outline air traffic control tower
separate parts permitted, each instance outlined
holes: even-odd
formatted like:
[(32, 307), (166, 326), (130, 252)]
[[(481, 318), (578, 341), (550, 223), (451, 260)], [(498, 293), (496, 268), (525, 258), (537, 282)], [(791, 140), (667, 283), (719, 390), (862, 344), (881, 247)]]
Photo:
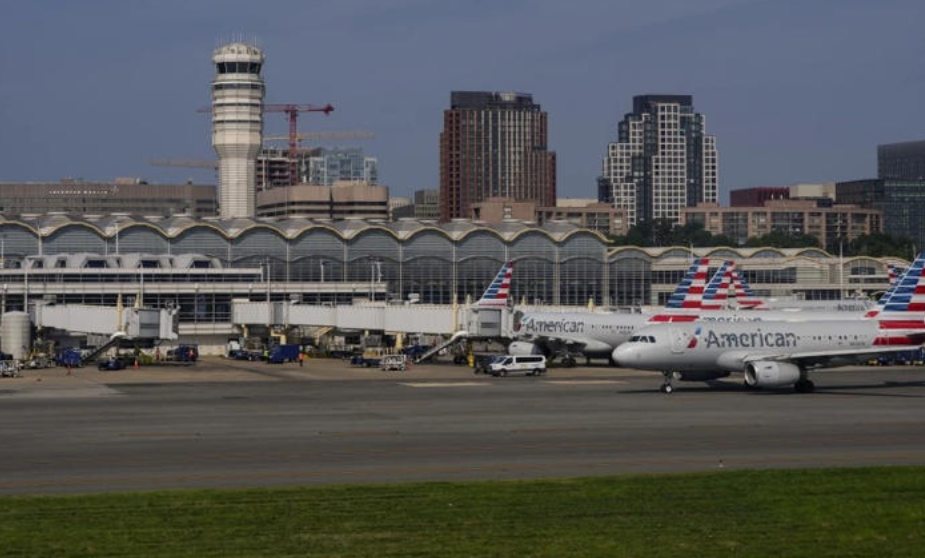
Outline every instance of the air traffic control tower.
[(260, 74), (265, 57), (262, 50), (254, 46), (242, 43), (230, 43), (215, 49), (212, 59), (217, 72), (212, 84), (212, 142), (219, 159), (219, 192), (220, 214), (222, 218), (254, 217), (256, 194), (256, 159), (262, 144), (262, 117), (265, 88)]

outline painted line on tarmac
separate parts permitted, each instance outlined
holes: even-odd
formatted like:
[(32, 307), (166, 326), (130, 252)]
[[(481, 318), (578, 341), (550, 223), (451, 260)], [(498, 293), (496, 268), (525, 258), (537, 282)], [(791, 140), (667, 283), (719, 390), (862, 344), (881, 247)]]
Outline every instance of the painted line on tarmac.
[(559, 385), (597, 385), (620, 384), (627, 384), (627, 381), (619, 380), (605, 380), (548, 380), (543, 382), (543, 383)]
[(400, 385), (417, 388), (462, 387), (467, 387), (491, 385), (491, 383), (481, 382), (402, 382)]

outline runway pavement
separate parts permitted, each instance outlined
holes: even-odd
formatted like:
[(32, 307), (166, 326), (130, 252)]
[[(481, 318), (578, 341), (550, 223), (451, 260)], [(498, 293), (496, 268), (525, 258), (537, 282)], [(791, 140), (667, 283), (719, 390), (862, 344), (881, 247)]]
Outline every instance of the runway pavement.
[(925, 463), (925, 368), (859, 368), (815, 372), (816, 393), (798, 395), (786, 390), (746, 391), (736, 379), (715, 384), (681, 384), (672, 395), (658, 393), (659, 375), (606, 368), (552, 369), (547, 377), (477, 377), (464, 367), (429, 365), (404, 373), (351, 369), (344, 362), (317, 360), (304, 367), (214, 361), (189, 369), (149, 369), (106, 372), (84, 369), (67, 378), (61, 369), (30, 372), (26, 378), (0, 380), (0, 494), (73, 493), (157, 489), (477, 479), (509, 479), (736, 468)]

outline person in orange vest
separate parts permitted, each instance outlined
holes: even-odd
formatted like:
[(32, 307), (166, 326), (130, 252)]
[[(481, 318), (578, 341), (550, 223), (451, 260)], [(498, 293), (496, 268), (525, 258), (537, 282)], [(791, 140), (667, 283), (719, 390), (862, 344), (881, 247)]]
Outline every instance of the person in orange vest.
[(300, 367), (302, 367), (304, 366), (304, 362), (305, 356), (304, 352), (300, 351), (299, 354), (298, 358)]

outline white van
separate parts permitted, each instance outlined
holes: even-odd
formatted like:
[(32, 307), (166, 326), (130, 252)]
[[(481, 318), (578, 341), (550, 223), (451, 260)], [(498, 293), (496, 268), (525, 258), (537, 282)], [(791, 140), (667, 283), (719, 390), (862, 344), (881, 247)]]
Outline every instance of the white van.
[(539, 355), (527, 355), (521, 356), (511, 355), (499, 358), (489, 364), (489, 372), (494, 376), (506, 376), (510, 374), (541, 375), (546, 373), (546, 360), (545, 356)]

